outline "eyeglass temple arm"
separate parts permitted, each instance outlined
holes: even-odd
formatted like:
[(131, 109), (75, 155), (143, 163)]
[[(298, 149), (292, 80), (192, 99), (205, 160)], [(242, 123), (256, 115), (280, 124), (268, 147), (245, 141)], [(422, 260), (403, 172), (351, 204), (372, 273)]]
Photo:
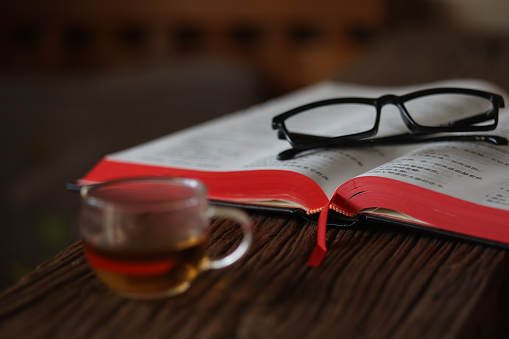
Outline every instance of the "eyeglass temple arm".
[(453, 121), (443, 124), (439, 125), (438, 127), (459, 126), (466, 125), (470, 125), (494, 119), (493, 115), (492, 114), (494, 110), (493, 108), (486, 112), (467, 118)]
[[(313, 135), (304, 134), (300, 133), (293, 133), (292, 131), (291, 135), (293, 140), (305, 140), (309, 142), (310, 141), (321, 141), (321, 140), (325, 141), (330, 140), (330, 137), (325, 137)], [(281, 131), (278, 131), (278, 138), (282, 140), (286, 140), (285, 134)]]
[[(278, 133), (278, 138), (282, 140), (287, 140), (293, 145), (294, 141), (301, 142), (325, 142), (330, 143), (331, 137), (320, 136), (291, 132), (291, 140), (286, 138), (285, 134), (279, 130)], [(369, 132), (365, 132), (338, 137), (333, 138), (336, 140), (340, 140), (340, 142), (347, 142), (351, 140), (356, 140), (365, 138), (376, 134), (370, 131)]]
[(509, 142), (507, 138), (494, 135), (459, 135), (449, 136), (429, 137), (421, 138), (417, 137), (413, 134), (403, 134), (395, 136), (381, 138), (358, 140), (350, 140), (346, 142), (333, 144), (321, 147), (314, 147), (298, 149), (292, 148), (279, 153), (277, 157), (278, 160), (288, 160), (303, 152), (315, 149), (324, 148), (347, 147), (353, 148), (371, 146), (385, 146), (405, 144), (411, 144), (431, 142), (450, 141), (455, 141), (466, 142), (464, 141), (486, 142), (495, 145), (508, 145)]

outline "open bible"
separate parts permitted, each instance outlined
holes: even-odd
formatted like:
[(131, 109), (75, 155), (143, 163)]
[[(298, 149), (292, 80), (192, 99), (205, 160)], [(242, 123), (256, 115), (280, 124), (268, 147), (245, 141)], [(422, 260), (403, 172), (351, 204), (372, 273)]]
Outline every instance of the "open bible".
[[(338, 97), (377, 97), (387, 94), (403, 94), (423, 88), (438, 87), (460, 87), (477, 89), (505, 95), (504, 91), (487, 82), (461, 79), (406, 87), (373, 87), (332, 82), (324, 82), (237, 112), (105, 157), (82, 178), (77, 181), (78, 186), (136, 176), (182, 176), (200, 179), (207, 185), (209, 200), (243, 204), (260, 208), (274, 208), (304, 211), (308, 215), (320, 215), (318, 231), (319, 245), (313, 264), (318, 264), (325, 253), (325, 230), (329, 210), (352, 218), (368, 215), (401, 222), (437, 231), (462, 235), (494, 243), (509, 244), (509, 146), (498, 146), (477, 142), (441, 142), (421, 144), (352, 148), (345, 147), (313, 150), (289, 160), (281, 161), (275, 157), (289, 146), (285, 140), (279, 140), (270, 123), (273, 117), (294, 107), (313, 101)], [(389, 110), (381, 117), (381, 128), (390, 132), (405, 128), (396, 113)], [(509, 112), (501, 108), (498, 128), (491, 133), (509, 138)]]

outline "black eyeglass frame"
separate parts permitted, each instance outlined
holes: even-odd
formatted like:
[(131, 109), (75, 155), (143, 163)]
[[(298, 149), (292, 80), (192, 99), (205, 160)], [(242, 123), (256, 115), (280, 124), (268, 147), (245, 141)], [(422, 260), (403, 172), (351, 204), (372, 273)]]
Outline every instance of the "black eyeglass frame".
[[(278, 158), (290, 158), (300, 152), (318, 148), (339, 146), (358, 147), (370, 145), (391, 145), (432, 141), (456, 140), (461, 141), (485, 141), (500, 145), (508, 142), (506, 138), (494, 136), (466, 135), (443, 136), (434, 138), (421, 138), (425, 136), (441, 133), (485, 131), (493, 130), (498, 126), (499, 108), (505, 107), (503, 96), (496, 94), (474, 89), (450, 87), (444, 87), (420, 90), (403, 95), (385, 95), (378, 98), (348, 97), (327, 99), (309, 103), (289, 110), (273, 118), (272, 128), (278, 130), (278, 137), (289, 142), (294, 150), (288, 150), (286, 157), (281, 154)], [(374, 106), (376, 110), (376, 115), (373, 127), (365, 132), (335, 137), (328, 137), (289, 132), (286, 126), (285, 120), (299, 113), (315, 108), (338, 104), (362, 104)], [(411, 116), (404, 104), (406, 102), (417, 98), (438, 94), (463, 94), (481, 97), (489, 100), (492, 105), (489, 110), (468, 118), (454, 121), (439, 126), (424, 126), (417, 123)], [(377, 135), (380, 122), (382, 107), (391, 103), (398, 107), (402, 118), (410, 133), (402, 134), (388, 137), (365, 139)], [(490, 120), (494, 122), (487, 125), (473, 125)]]

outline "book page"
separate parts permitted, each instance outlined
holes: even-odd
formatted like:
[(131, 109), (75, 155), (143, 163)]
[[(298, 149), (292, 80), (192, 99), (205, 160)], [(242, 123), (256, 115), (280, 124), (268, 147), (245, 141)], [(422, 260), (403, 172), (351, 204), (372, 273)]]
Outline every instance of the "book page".
[[(398, 180), (429, 189), (475, 203), (487, 206), (509, 210), (509, 146), (494, 146), (482, 143), (472, 143), (451, 142), (432, 144), (415, 150), (406, 155), (378, 167), (363, 174), (367, 176), (374, 175)], [(509, 115), (505, 114), (500, 118), (500, 127), (496, 129), (498, 135), (509, 137)]]
[[(369, 148), (317, 150), (290, 160), (282, 161), (275, 159), (278, 153), (290, 147), (288, 141), (277, 139), (277, 131), (272, 129), (271, 124), (273, 117), (297, 106), (318, 100), (340, 97), (378, 97), (389, 93), (396, 94), (404, 94), (420, 88), (443, 86), (456, 86), (480, 88), (487, 87), (485, 83), (460, 80), (409, 87), (393, 88), (370, 87), (330, 82), (324, 82), (250, 108), (182, 131), (127, 150), (110, 155), (106, 158), (116, 161), (206, 171), (286, 170), (300, 173), (307, 176), (319, 184), (329, 198), (341, 183), (423, 146), (415, 145)], [(390, 106), (383, 116), (382, 131), (401, 132), (406, 131), (398, 110)], [(324, 129), (329, 127), (324, 123)]]

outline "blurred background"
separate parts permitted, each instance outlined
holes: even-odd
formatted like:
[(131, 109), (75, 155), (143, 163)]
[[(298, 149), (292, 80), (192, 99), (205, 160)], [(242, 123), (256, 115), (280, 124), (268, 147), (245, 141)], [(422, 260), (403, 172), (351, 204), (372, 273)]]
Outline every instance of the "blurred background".
[[(481, 61), (490, 67), (487, 73), (472, 71), (468, 75), (506, 81), (508, 59), (500, 57), (507, 50), (506, 37), (509, 32), (509, 2), (502, 0), (313, 0), (226, 0), (26, 1), (0, 3), (0, 106), (4, 120), (1, 125), (2, 171), (0, 246), (0, 291), (18, 281), (22, 276), (78, 239), (77, 224), (80, 195), (65, 190), (65, 184), (82, 176), (105, 155), (251, 105), (325, 79), (335, 79), (370, 82), (383, 85), (397, 84), (398, 76), (410, 68), (415, 73), (414, 82), (429, 81), (429, 69), (418, 60), (433, 59), (438, 54), (451, 56), (451, 69), (477, 69), (473, 63)], [(458, 34), (477, 48), (471, 49), (458, 46)], [(432, 47), (438, 40), (441, 48)]]

